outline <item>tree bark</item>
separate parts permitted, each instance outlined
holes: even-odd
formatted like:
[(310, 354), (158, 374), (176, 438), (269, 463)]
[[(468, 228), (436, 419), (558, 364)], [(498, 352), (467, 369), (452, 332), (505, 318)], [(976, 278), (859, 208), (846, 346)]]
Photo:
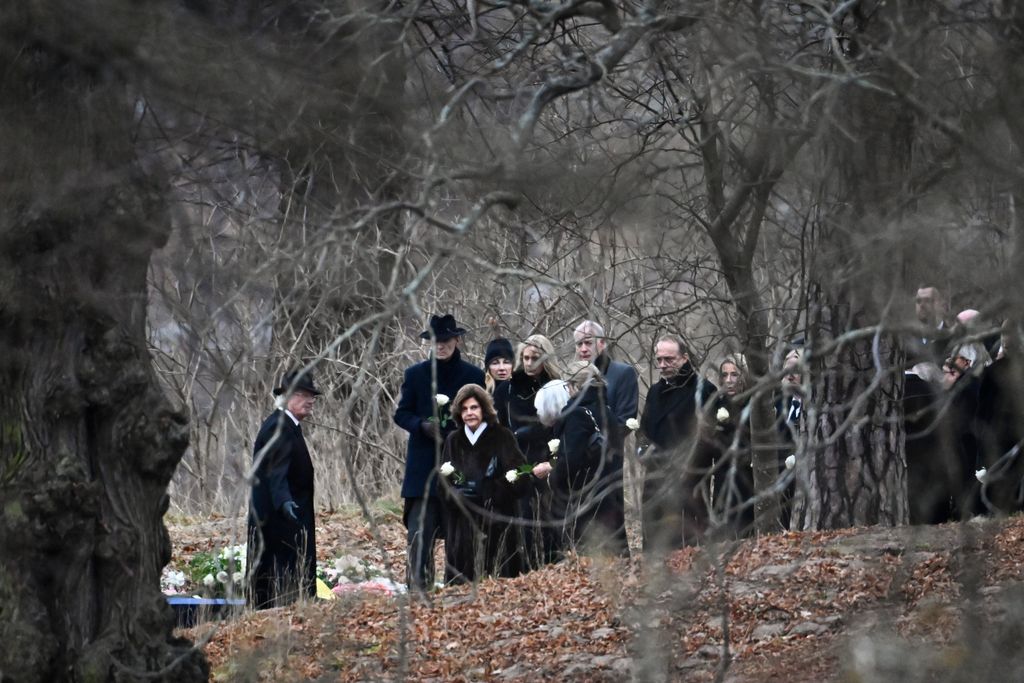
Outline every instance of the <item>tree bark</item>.
[(171, 548), (162, 517), (169, 504), (165, 489), (187, 443), (187, 420), (171, 409), (157, 386), (145, 345), (146, 273), (150, 255), (167, 237), (163, 188), (143, 174), (131, 148), (132, 100), (99, 55), (63, 51), (48, 13), (16, 3), (0, 12), (0, 62), (5, 64), (0, 85), (0, 186), (0, 273), (4, 274), (0, 295), (0, 383), (0, 502), (0, 676), (6, 681), (107, 680), (205, 681), (209, 673), (203, 655), (188, 642), (171, 636), (175, 618), (159, 589), (160, 569), (169, 561)]

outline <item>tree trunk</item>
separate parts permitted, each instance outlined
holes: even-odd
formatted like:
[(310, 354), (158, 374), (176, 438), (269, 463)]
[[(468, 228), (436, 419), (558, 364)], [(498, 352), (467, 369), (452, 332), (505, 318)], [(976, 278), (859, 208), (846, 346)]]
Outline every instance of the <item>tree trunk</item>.
[[(892, 371), (902, 363), (902, 350), (890, 334), (879, 338), (878, 355), (881, 365), (876, 367), (872, 338), (841, 344), (837, 352), (812, 356), (811, 373), (814, 380), (813, 410), (805, 415), (809, 436), (806, 458), (801, 459), (801, 475), (805, 478), (806, 491), (798, 491), (793, 512), (793, 528), (812, 529), (833, 529), (861, 525), (895, 526), (907, 523), (906, 464), (902, 409), (902, 373)], [(813, 311), (808, 341), (811, 348), (819, 348), (837, 339), (852, 321), (853, 325), (869, 323), (864, 312), (852, 313), (850, 304), (829, 303), (819, 288), (815, 293), (819, 305)], [(871, 385), (875, 379), (881, 380), (878, 386)]]
[(144, 178), (131, 150), (131, 99), (95, 53), (87, 57), (47, 47), (61, 44), (33, 12), (16, 3), (0, 12), (0, 62), (5, 64), (0, 91), (0, 186), (0, 274), (0, 337), (2, 341), (0, 453), (0, 676), (4, 681), (107, 680), (206, 681), (208, 673), (203, 655), (188, 642), (171, 636), (175, 618), (159, 590), (160, 569), (169, 561), (171, 546), (161, 518), (168, 505), (167, 485), (187, 442), (186, 418), (172, 411), (157, 386), (145, 345), (146, 273), (150, 255), (167, 238), (162, 189)]

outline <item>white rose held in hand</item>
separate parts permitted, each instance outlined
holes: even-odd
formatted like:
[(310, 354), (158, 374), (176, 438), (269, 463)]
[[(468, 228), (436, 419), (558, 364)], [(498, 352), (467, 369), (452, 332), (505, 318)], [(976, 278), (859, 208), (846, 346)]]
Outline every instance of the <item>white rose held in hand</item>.
[(449, 403), (450, 399), (447, 395), (443, 394), (437, 394), (435, 397), (436, 404), (440, 407), (445, 405)]
[(560, 439), (552, 439), (547, 442), (550, 454), (556, 454), (560, 445)]
[(728, 420), (730, 416), (729, 411), (723, 407), (718, 409), (716, 413), (716, 419), (720, 422), (724, 422)]
[(441, 465), (440, 469), (440, 473), (444, 476), (448, 476), (452, 475), (455, 471), (454, 467), (449, 460)]
[(635, 431), (639, 429), (640, 425), (639, 421), (635, 418), (630, 418), (626, 421), (626, 425), (630, 430)]
[(791, 454), (785, 460), (785, 465), (786, 469), (792, 469), (795, 467), (796, 461), (795, 455)]
[(505, 479), (510, 483), (514, 483), (518, 477), (518, 473), (514, 470), (508, 470), (505, 475)]

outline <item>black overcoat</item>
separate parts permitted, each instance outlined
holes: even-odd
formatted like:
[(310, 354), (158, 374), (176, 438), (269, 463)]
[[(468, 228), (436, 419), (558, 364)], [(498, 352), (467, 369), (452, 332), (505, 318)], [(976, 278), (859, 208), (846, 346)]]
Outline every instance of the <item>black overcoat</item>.
[(699, 413), (708, 406), (717, 389), (712, 383), (701, 380), (690, 364), (686, 362), (675, 377), (660, 380), (649, 389), (640, 423), (641, 439), (649, 445), (642, 460), (645, 467), (642, 507), (642, 526), (645, 549), (667, 549), (700, 542), (707, 525), (707, 482), (714, 452), (700, 435)]
[[(622, 500), (622, 456), (612, 435), (615, 429), (614, 419), (610, 415), (603, 387), (592, 387), (572, 398), (555, 426), (554, 436), (560, 440), (558, 456), (550, 476), (553, 495), (552, 517), (562, 523), (564, 543), (613, 554), (628, 555)], [(588, 445), (595, 431), (604, 434), (604, 451), (596, 455), (589, 452)]]
[[(284, 410), (277, 410), (264, 420), (254, 443), (254, 460), (259, 459), (251, 491), (251, 501), (248, 519), (248, 567), (253, 606), (264, 607), (292, 601), (301, 592), (315, 596), (316, 548), (315, 543), (314, 490), (314, 468), (300, 427)], [(289, 500), (297, 503), (299, 523), (292, 522), (281, 511), (282, 505)]]
[(510, 520), (517, 515), (517, 500), (530, 489), (532, 474), (523, 474), (510, 483), (505, 474), (526, 464), (511, 432), (499, 424), (490, 423), (474, 445), (461, 427), (447, 436), (441, 463), (450, 462), (465, 483), (458, 485), (454, 475), (443, 478), (442, 490), (445, 503), (446, 536), (445, 545), (447, 583), (473, 581), (484, 576), (517, 576), (522, 569), (516, 525)]
[[(400, 398), (394, 417), (394, 422), (409, 433), (404, 477), (401, 492), (402, 498), (413, 498), (436, 495), (436, 479), (433, 475), (438, 464), (436, 457), (436, 443), (422, 432), (420, 425), (434, 415), (435, 394), (443, 394), (452, 399), (464, 385), (473, 383), (484, 386), (484, 371), (461, 359), (460, 351), (456, 349), (451, 358), (437, 364), (437, 388), (432, 387), (432, 360), (427, 360), (412, 366), (405, 371)], [(455, 430), (454, 421), (449, 418), (447, 426), (442, 430), (445, 436)], [(447, 417), (450, 404), (438, 410), (441, 417)]]
[(494, 393), (495, 406), (499, 422), (513, 432), (519, 447), (529, 463), (536, 464), (550, 460), (548, 443), (553, 437), (553, 430), (545, 426), (539, 421), (534, 401), (537, 393), (542, 386), (550, 380), (546, 372), (542, 372), (536, 376), (529, 376), (521, 369), (514, 372), (511, 378), (498, 384)]

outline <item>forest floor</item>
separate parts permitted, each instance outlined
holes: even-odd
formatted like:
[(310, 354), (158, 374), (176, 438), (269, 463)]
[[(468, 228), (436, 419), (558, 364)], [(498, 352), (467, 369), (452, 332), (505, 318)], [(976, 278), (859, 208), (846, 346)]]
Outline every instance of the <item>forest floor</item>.
[[(1024, 656), (1019, 645), (1024, 633), (1024, 518), (926, 527), (862, 528), (828, 532), (795, 532), (677, 552), (664, 560), (573, 558), (514, 579), (486, 580), (473, 587), (444, 588), (425, 599), (358, 591), (335, 599), (243, 614), (226, 622), (208, 622), (179, 633), (199, 642), (209, 658), (213, 680), (438, 680), (546, 680), (817, 681), (1024, 680)], [(395, 508), (380, 505), (371, 525), (358, 513), (337, 513), (317, 518), (318, 555), (324, 560), (352, 554), (389, 568), (397, 582), (404, 579), (404, 530)], [(178, 521), (168, 521), (177, 565), (196, 553), (236, 542), (239, 520)]]

